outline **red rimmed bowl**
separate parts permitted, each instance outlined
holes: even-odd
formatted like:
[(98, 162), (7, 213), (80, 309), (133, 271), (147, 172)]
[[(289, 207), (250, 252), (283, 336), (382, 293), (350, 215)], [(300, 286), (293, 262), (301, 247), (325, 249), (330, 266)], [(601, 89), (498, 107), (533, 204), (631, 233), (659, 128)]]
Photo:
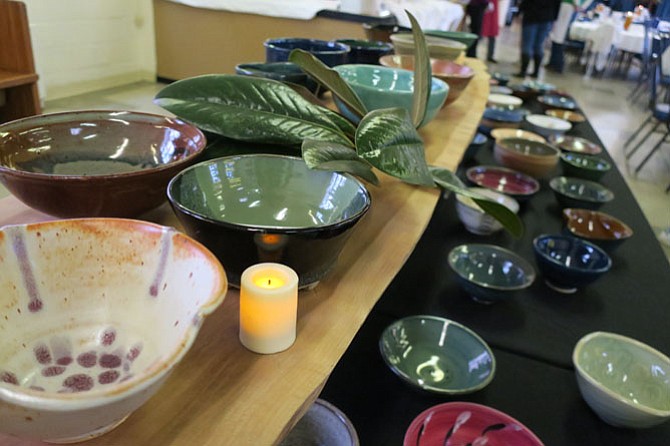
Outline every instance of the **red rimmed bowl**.
[(514, 170), (503, 167), (495, 166), (476, 166), (469, 168), (466, 172), (466, 176), (469, 181), (479, 186), (509, 195), (518, 201), (522, 201), (527, 199), (539, 191), (540, 186), (538, 181), (530, 176)]

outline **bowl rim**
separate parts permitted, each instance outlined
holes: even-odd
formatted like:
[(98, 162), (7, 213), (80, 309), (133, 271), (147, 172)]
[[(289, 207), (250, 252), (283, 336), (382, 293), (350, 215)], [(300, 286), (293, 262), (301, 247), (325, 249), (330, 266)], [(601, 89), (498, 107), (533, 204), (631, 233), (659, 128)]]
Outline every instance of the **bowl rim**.
[[(572, 124), (569, 121), (549, 115), (536, 113), (526, 115), (525, 118), (531, 125), (535, 126), (555, 132), (567, 132), (572, 128)], [(544, 121), (548, 120), (562, 126), (561, 128), (548, 127), (537, 121), (539, 120)]]
[[(591, 171), (596, 172), (600, 172), (604, 173), (611, 170), (612, 166), (610, 162), (603, 158), (599, 156), (586, 153), (582, 152), (573, 152), (567, 151), (565, 152), (561, 152), (560, 156), (563, 161), (574, 167)], [(596, 162), (603, 167), (602, 169), (576, 164), (574, 161), (574, 157), (586, 158), (587, 160), (591, 160)]]
[[(594, 155), (600, 154), (603, 150), (602, 146), (588, 139), (582, 137), (569, 135), (550, 135), (548, 139), (549, 142), (556, 145), (563, 150), (570, 152), (583, 154)], [(567, 141), (571, 141), (573, 142), (577, 141), (582, 142), (585, 146), (593, 148), (595, 150), (589, 151), (576, 151), (565, 147), (563, 143)]]
[[(517, 137), (522, 139), (533, 140), (540, 142), (546, 143), (547, 142), (546, 138), (539, 134), (528, 130), (522, 129), (518, 129), (506, 128), (502, 127), (500, 128), (492, 129), (490, 134), (495, 140), (500, 139), (504, 139), (512, 137)], [(509, 136), (505, 137), (501, 136), (496, 136), (496, 134), (509, 133), (514, 132), (520, 134), (517, 136)], [(526, 135), (526, 137), (523, 136)]]
[(344, 54), (351, 51), (351, 47), (343, 43), (332, 40), (317, 39), (313, 38), (291, 37), (281, 37), (277, 38), (268, 38), (263, 43), (263, 47), (285, 52), (290, 52), (296, 48), (287, 48), (278, 44), (282, 42), (304, 42), (312, 44), (325, 44), (324, 46), (333, 48), (329, 50), (323, 50), (315, 51), (316, 54)]
[[(559, 176), (551, 179), (549, 183), (550, 188), (555, 192), (566, 197), (590, 203), (606, 203), (612, 201), (614, 198), (614, 194), (611, 190), (600, 183), (593, 181), (575, 177), (563, 176)], [(596, 189), (604, 193), (604, 198), (601, 200), (588, 197), (578, 196), (571, 193), (567, 193), (557, 188), (558, 183), (565, 182), (581, 183), (586, 186)]]
[(174, 198), (172, 191), (174, 184), (188, 172), (197, 168), (231, 159), (263, 157), (285, 159), (295, 161), (304, 161), (301, 157), (273, 154), (254, 153), (254, 154), (231, 155), (207, 160), (193, 165), (176, 174), (167, 185), (167, 193), (168, 201), (186, 215), (201, 221), (228, 228), (250, 232), (265, 233), (269, 231), (274, 233), (287, 235), (294, 234), (310, 234), (344, 226), (355, 223), (364, 216), (371, 206), (371, 196), (369, 191), (359, 179), (352, 175), (344, 172), (328, 171), (354, 182), (365, 198), (365, 204), (354, 214), (345, 219), (333, 223), (311, 227), (289, 226), (253, 225), (218, 220), (188, 208)]
[(540, 184), (538, 180), (524, 173), (506, 167), (494, 165), (478, 165), (468, 168), (466, 171), (466, 178), (481, 187), (486, 187), (486, 186), (475, 181), (473, 176), (475, 172), (482, 172), (496, 171), (503, 172), (516, 177), (533, 186), (532, 190), (526, 193), (520, 193), (506, 194), (513, 196), (529, 197), (538, 192), (540, 188)]
[[(562, 95), (548, 93), (542, 95), (537, 98), (538, 102), (547, 106), (551, 106), (561, 108), (565, 110), (570, 111), (577, 110), (578, 108), (576, 101), (572, 98), (567, 97)], [(563, 107), (554, 103), (548, 102), (550, 101), (549, 97), (554, 98), (565, 98), (565, 102), (568, 103)], [(561, 103), (560, 99), (558, 102)]]
[(102, 117), (114, 114), (129, 115), (149, 118), (192, 128), (195, 134), (200, 138), (200, 142), (192, 153), (185, 157), (176, 161), (162, 164), (148, 168), (129, 172), (82, 175), (68, 175), (26, 171), (13, 168), (0, 164), (0, 174), (8, 174), (16, 177), (45, 179), (74, 182), (89, 182), (93, 180), (105, 180), (133, 178), (164, 171), (190, 163), (204, 152), (207, 145), (206, 137), (202, 131), (194, 125), (179, 118), (144, 112), (125, 110), (90, 110), (65, 111), (36, 115), (18, 119), (0, 124), (0, 132), (7, 126), (21, 125), (47, 117), (61, 117), (72, 116), (72, 118), (60, 122), (70, 122), (78, 116), (92, 115), (100, 119), (107, 119)]
[[(524, 102), (522, 98), (510, 94), (496, 93), (489, 93), (487, 98), (487, 102), (491, 102), (502, 105), (509, 106), (521, 106)], [(503, 99), (508, 100), (508, 102), (499, 102)]]
[[(474, 77), (476, 73), (474, 69), (467, 65), (458, 63), (452, 60), (447, 59), (429, 58), (431, 65), (432, 76), (441, 79), (445, 78), (450, 79), (470, 79)], [(410, 59), (414, 60), (415, 56), (412, 54), (387, 54), (380, 57), (379, 61), (382, 66), (391, 68), (406, 69), (398, 66), (394, 60), (395, 58), (406, 59)], [(449, 65), (456, 66), (460, 68), (466, 68), (469, 74), (449, 73), (437, 72), (433, 71), (432, 66), (433, 63), (446, 63)], [(394, 61), (390, 63), (387, 61)]]
[[(570, 271), (577, 272), (604, 273), (610, 270), (612, 265), (612, 259), (604, 250), (595, 244), (587, 240), (570, 235), (552, 234), (542, 234), (535, 237), (532, 243), (534, 252), (553, 265), (557, 265)], [(562, 263), (547, 255), (544, 251), (539, 249), (539, 242), (547, 238), (567, 240), (585, 245), (594, 249), (607, 260), (606, 265), (600, 268), (586, 270)]]
[(219, 307), (226, 298), (228, 283), (225, 271), (221, 263), (208, 248), (190, 236), (174, 228), (142, 220), (111, 217), (94, 217), (54, 220), (36, 223), (6, 225), (0, 228), (0, 232), (10, 231), (33, 230), (46, 226), (99, 225), (131, 226), (137, 231), (142, 230), (157, 231), (164, 237), (178, 238), (179, 243), (187, 243), (197, 248), (208, 260), (217, 272), (216, 277), (218, 283), (214, 286), (208, 301), (201, 303), (193, 317), (199, 324), (190, 324), (181, 341), (163, 358), (150, 365), (147, 372), (133, 377), (121, 383), (117, 383), (100, 390), (96, 389), (84, 392), (64, 393), (47, 392), (6, 384), (0, 381), (0, 401), (4, 401), (33, 409), (62, 412), (104, 406), (110, 403), (125, 399), (129, 396), (142, 392), (167, 375), (177, 366), (191, 348), (195, 341), (205, 318)]
[[(487, 289), (502, 291), (514, 291), (524, 289), (530, 287), (536, 278), (536, 272), (534, 267), (525, 259), (516, 253), (510, 250), (493, 244), (475, 243), (464, 243), (451, 249), (448, 255), (448, 263), (451, 268), (458, 276), (467, 281)], [(524, 270), (526, 279), (522, 284), (514, 286), (495, 286), (471, 279), (462, 273), (454, 267), (454, 263), (455, 255), (459, 253), (464, 247), (477, 248), (485, 247), (497, 252), (505, 254), (507, 259), (513, 259), (516, 265), (521, 267)]]
[(658, 357), (664, 361), (670, 367), (670, 358), (665, 354), (649, 345), (630, 337), (611, 332), (601, 331), (596, 331), (584, 335), (576, 344), (573, 350), (572, 359), (573, 364), (577, 373), (581, 376), (591, 385), (607, 394), (611, 398), (629, 407), (637, 409), (647, 414), (664, 418), (670, 417), (670, 409), (666, 410), (658, 409), (630, 401), (599, 382), (583, 369), (582, 365), (579, 360), (579, 354), (585, 347), (588, 342), (595, 338), (601, 337), (619, 340), (627, 344), (641, 349)]
[[(433, 393), (445, 395), (461, 395), (475, 392), (484, 388), (493, 380), (496, 370), (496, 359), (494, 354), (488, 343), (473, 330), (464, 325), (450, 319), (432, 315), (411, 315), (397, 319), (385, 327), (379, 338), (378, 345), (382, 358), (388, 367), (398, 376), (404, 381), (414, 386)], [(383, 341), (387, 333), (394, 327), (406, 321), (417, 319), (427, 319), (444, 324), (455, 326), (477, 341), (489, 354), (491, 358), (491, 371), (487, 377), (473, 386), (459, 389), (447, 389), (435, 387), (424, 383), (420, 383), (412, 379), (396, 366), (391, 363), (384, 351)]]
[[(467, 45), (461, 42), (449, 38), (426, 34), (425, 37), (427, 47), (432, 47), (430, 46), (460, 51), (467, 51)], [(399, 32), (390, 35), (390, 38), (395, 45), (397, 39), (402, 44), (414, 45), (414, 41), (413, 32)]]
[[(600, 241), (622, 241), (634, 236), (634, 231), (626, 223), (611, 215), (601, 211), (579, 208), (564, 208), (562, 212), (568, 230), (573, 234), (580, 237)], [(577, 231), (578, 230), (569, 224), (573, 219), (574, 211), (582, 211), (587, 213), (591, 216), (596, 215), (608, 220), (612, 221), (622, 226), (624, 231), (624, 235), (618, 238), (604, 237), (597, 237)]]
[[(512, 137), (507, 138), (495, 139), (495, 145), (504, 151), (513, 153), (529, 159), (542, 160), (549, 160), (558, 159), (561, 153), (561, 150), (547, 143), (524, 138)], [(521, 141), (549, 149), (550, 153), (546, 154), (524, 153), (516, 150), (509, 146), (512, 142), (519, 142)]]
[[(545, 114), (549, 116), (556, 117), (560, 119), (564, 119), (572, 123), (581, 123), (586, 121), (586, 116), (583, 114), (574, 110), (563, 109), (557, 108), (550, 108), (545, 111)], [(555, 114), (564, 114), (568, 116), (573, 116), (573, 119), (567, 118), (561, 118)]]
[[(341, 70), (357, 70), (358, 68), (371, 69), (389, 73), (399, 73), (404, 76), (410, 76), (410, 78), (413, 82), (414, 71), (405, 69), (380, 65), (366, 64), (344, 64), (333, 67), (333, 69), (341, 75)], [(375, 87), (370, 85), (357, 82), (353, 80), (346, 79), (342, 76), (344, 81), (349, 84), (354, 85), (363, 89), (371, 91), (375, 91), (388, 92), (394, 94), (412, 95), (413, 90), (413, 86), (411, 90), (391, 90)], [(438, 94), (447, 94), (449, 91), (449, 85), (444, 81), (434, 76), (432, 76), (430, 95)]]
[[(485, 197), (506, 207), (516, 214), (520, 208), (519, 202), (513, 197), (507, 194), (481, 186), (467, 187), (467, 189), (475, 193), (479, 193)], [(473, 208), (467, 200), (472, 200), (472, 197), (467, 196), (460, 194), (456, 194), (456, 201), (469, 208), (475, 209), (480, 212), (484, 212), (478, 205)]]

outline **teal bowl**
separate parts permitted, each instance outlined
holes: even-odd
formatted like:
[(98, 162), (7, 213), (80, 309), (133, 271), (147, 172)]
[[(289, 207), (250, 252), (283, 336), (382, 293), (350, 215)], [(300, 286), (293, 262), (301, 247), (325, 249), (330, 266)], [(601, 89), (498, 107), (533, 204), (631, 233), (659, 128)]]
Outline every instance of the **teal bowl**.
[(489, 384), (494, 377), (496, 365), (495, 357), (486, 342), (470, 329), (456, 322), (439, 317), (419, 315), (407, 317), (394, 322), (383, 331), (379, 344), (382, 357), (390, 369), (404, 381), (412, 386), (429, 392), (446, 395), (454, 395), (471, 393), (480, 390)]
[(202, 162), (180, 172), (169, 184), (167, 194), (173, 209), (188, 234), (210, 249), (225, 266), (229, 282), (239, 287), (242, 272), (251, 265), (263, 262), (282, 263), (294, 269), (299, 277), (299, 287), (315, 286), (334, 266), (341, 251), (353, 228), (369, 209), (371, 202), (369, 193), (361, 182), (352, 176), (335, 172), (309, 169), (302, 159), (288, 156), (258, 154), (224, 157)]
[(602, 158), (597, 156), (588, 155), (571, 152), (563, 152), (560, 157), (563, 171), (566, 176), (577, 177), (593, 181), (598, 181), (606, 173), (611, 170), (611, 164)]
[(613, 200), (614, 193), (598, 182), (572, 177), (561, 176), (553, 178), (548, 184), (553, 191), (556, 199), (563, 208), (583, 208), (592, 210), (596, 210), (604, 204)]
[(433, 36), (447, 39), (459, 42), (465, 45), (467, 50), (477, 41), (478, 37), (476, 34), (471, 33), (467, 32), (453, 31), (431, 30), (426, 30), (425, 34), (429, 36)]
[[(396, 68), (362, 64), (348, 64), (338, 66), (334, 68), (355, 92), (369, 111), (378, 109), (398, 107), (404, 108), (410, 112), (412, 108), (414, 75), (413, 71)], [(449, 90), (448, 84), (433, 77), (426, 115), (420, 126), (425, 125), (434, 118), (446, 100)], [(356, 123), (359, 119), (340, 101), (336, 98), (335, 102), (340, 112)]]

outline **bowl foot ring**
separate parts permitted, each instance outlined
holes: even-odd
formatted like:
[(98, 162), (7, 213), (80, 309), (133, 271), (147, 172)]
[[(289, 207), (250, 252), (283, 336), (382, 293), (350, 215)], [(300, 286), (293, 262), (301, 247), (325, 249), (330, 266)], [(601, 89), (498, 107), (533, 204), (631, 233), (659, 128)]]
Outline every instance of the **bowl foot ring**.
[(65, 438), (61, 439), (47, 439), (43, 441), (53, 444), (68, 444), (77, 443), (93, 439), (103, 435), (111, 431), (117, 427), (121, 424), (127, 419), (129, 415), (124, 416), (121, 420), (115, 421), (110, 424), (96, 429), (90, 432), (74, 437)]
[(550, 288), (560, 293), (565, 294), (573, 294), (577, 291), (577, 287), (564, 287), (556, 285), (547, 280), (545, 280), (546, 285)]

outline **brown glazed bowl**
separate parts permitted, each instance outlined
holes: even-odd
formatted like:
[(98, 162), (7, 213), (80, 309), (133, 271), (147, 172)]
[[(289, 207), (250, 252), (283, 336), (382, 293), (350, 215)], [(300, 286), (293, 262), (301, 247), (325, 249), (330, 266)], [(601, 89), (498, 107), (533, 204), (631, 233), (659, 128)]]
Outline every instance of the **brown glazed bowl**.
[(206, 137), (197, 128), (180, 120), (158, 115), (137, 112), (100, 110), (67, 112), (40, 115), (13, 121), (0, 125), (0, 180), (15, 197), (36, 210), (58, 217), (135, 217), (158, 206), (167, 201), (166, 188), (169, 181), (177, 173), (194, 162), (206, 145)]
[(504, 166), (527, 174), (537, 178), (541, 178), (545, 177), (554, 170), (558, 163), (560, 154), (560, 150), (548, 144), (532, 140), (517, 138), (496, 139), (494, 150), (494, 157), (497, 162)]
[(623, 242), (633, 235), (633, 230), (623, 222), (616, 218), (606, 213), (593, 210), (577, 208), (564, 208), (563, 215), (568, 230), (571, 234), (589, 241), (596, 244), (605, 250), (611, 252)]

